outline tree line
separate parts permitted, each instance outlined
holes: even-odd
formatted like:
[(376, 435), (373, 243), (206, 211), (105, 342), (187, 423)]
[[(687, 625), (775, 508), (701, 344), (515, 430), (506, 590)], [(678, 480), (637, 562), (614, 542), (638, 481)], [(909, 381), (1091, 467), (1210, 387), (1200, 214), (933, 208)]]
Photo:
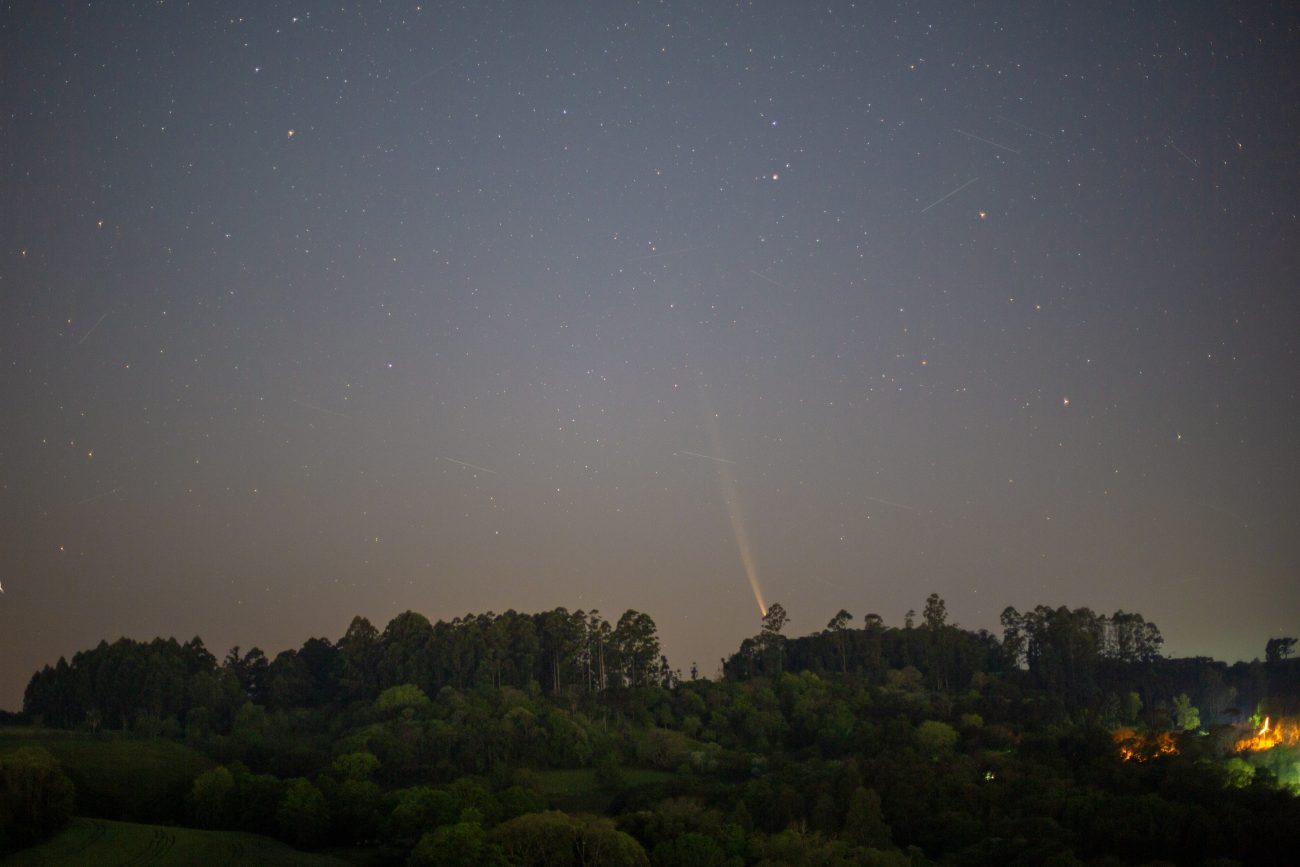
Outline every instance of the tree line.
[[(662, 655), (652, 619), (630, 610), (611, 625), (596, 612), (489, 613), (436, 623), (406, 611), (380, 630), (358, 617), (338, 641), (314, 638), (269, 660), (262, 651), (233, 649), (219, 661), (198, 641), (104, 642), (33, 676), (25, 710), (48, 725), (133, 731), (98, 735), (92, 741), (142, 743), (159, 734), (200, 752), (212, 763), (168, 799), (149, 799), (149, 815), (118, 812), (129, 805), (78, 785), (77, 802), (106, 817), (268, 833), (305, 848), (364, 845), (375, 850), (374, 863), (419, 867), (463, 863), (685, 865), (821, 864), (1110, 863), (1103, 859), (1282, 864), (1272, 853), (1293, 851), (1300, 806), (1276, 781), (1290, 771), (1291, 754), (1230, 755), (1240, 719), (1251, 711), (1284, 712), (1300, 693), (1291, 640), (1271, 639), (1265, 661), (1228, 666), (1208, 659), (1164, 659), (1158, 627), (1137, 615), (1052, 607), (1003, 612), (1001, 637), (952, 624), (942, 597), (933, 594), (898, 627), (840, 610), (821, 630), (789, 639), (790, 616), (780, 604), (770, 606), (758, 632), (725, 661), (722, 679), (679, 678)], [(47, 755), (0, 755), (0, 834), (39, 818), (4, 806), (39, 788), (59, 796), (40, 827), (71, 811), (70, 794)], [(1206, 731), (1179, 739), (1179, 754), (1160, 761), (1123, 763), (1109, 729), (1116, 724)], [(145, 764), (119, 773), (153, 774)]]
[(447, 686), (464, 689), (480, 685), (526, 689), (535, 684), (553, 694), (575, 689), (595, 694), (612, 688), (670, 684), (677, 677), (662, 654), (656, 625), (649, 615), (629, 609), (612, 625), (596, 611), (556, 609), (540, 613), (491, 612), (432, 623), (423, 615), (409, 611), (396, 615), (381, 632), (364, 617), (355, 617), (339, 641), (311, 637), (298, 650), (285, 650), (270, 660), (262, 650), (232, 648), (220, 663), (197, 636), (183, 644), (172, 638), (144, 642), (123, 638), (78, 653), (34, 674), (24, 693), (24, 714), (53, 727), (132, 728), (175, 733), (182, 725), (229, 732), (236, 712), (248, 701), (273, 709), (371, 701), (389, 687), (411, 683), (430, 696)]
[(1164, 639), (1158, 626), (1137, 613), (1119, 610), (1107, 616), (1087, 608), (1038, 606), (1023, 613), (1009, 606), (1001, 614), (1002, 635), (964, 629), (949, 620), (945, 601), (936, 593), (928, 595), (921, 614), (908, 610), (901, 627), (888, 627), (877, 613), (867, 613), (855, 629), (853, 615), (843, 608), (820, 630), (793, 639), (783, 634), (789, 618), (784, 606), (773, 603), (763, 618), (760, 633), (743, 641), (737, 651), (721, 662), (727, 679), (742, 680), (807, 671), (859, 676), (880, 684), (891, 671), (912, 670), (931, 689), (950, 694), (970, 688), (976, 681), (992, 678), (1048, 694), (1065, 712), (1089, 714), (1108, 724), (1166, 721), (1179, 695), (1199, 706), (1208, 723), (1240, 722), (1263, 702), (1275, 714), (1300, 712), (1300, 667), (1288, 661), (1296, 642), (1293, 638), (1268, 639), (1264, 661), (1227, 663), (1206, 658), (1173, 659), (1163, 656)]
[[(537, 688), (554, 695), (576, 691), (593, 695), (624, 687), (670, 686), (681, 677), (662, 653), (655, 623), (648, 614), (628, 609), (612, 624), (598, 612), (559, 608), (539, 613), (472, 614), (434, 623), (410, 610), (395, 616), (381, 632), (364, 617), (355, 617), (338, 641), (315, 637), (270, 659), (262, 650), (233, 648), (219, 662), (197, 636), (184, 644), (172, 639), (106, 641), (33, 674), (24, 695), (24, 714), (51, 726), (125, 729), (175, 734), (187, 728), (228, 734), (240, 707), (248, 700), (267, 709), (312, 708), (373, 700), (386, 688), (411, 683), (431, 697), (444, 687)], [(1240, 720), (1262, 700), (1300, 692), (1296, 665), (1285, 665), (1295, 639), (1269, 639), (1265, 662), (1226, 664), (1207, 659), (1166, 659), (1159, 626), (1136, 613), (1099, 614), (1088, 608), (1038, 606), (1022, 613), (1009, 606), (1001, 613), (1002, 635), (964, 629), (949, 621), (945, 600), (932, 592), (918, 615), (909, 610), (901, 627), (887, 626), (878, 614), (868, 613), (855, 629), (853, 615), (842, 609), (822, 629), (793, 639), (783, 634), (790, 618), (781, 603), (770, 606), (759, 631), (720, 663), (724, 678), (738, 680), (773, 675), (783, 671), (852, 674), (880, 683), (890, 671), (914, 669), (928, 688), (950, 693), (968, 688), (977, 677), (998, 676), (1046, 692), (1069, 708), (1087, 711), (1113, 722), (1131, 722), (1133, 705), (1154, 709), (1185, 693), (1215, 722)], [(1295, 712), (1288, 704), (1276, 712)]]

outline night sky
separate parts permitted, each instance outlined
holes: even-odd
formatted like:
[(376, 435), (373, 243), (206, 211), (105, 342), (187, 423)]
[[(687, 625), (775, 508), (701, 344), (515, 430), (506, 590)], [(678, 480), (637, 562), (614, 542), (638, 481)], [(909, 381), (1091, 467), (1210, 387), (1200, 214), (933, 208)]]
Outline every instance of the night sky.
[(29, 2), (2, 3), (0, 318), (0, 707), (17, 708), (31, 672), (102, 639), (200, 636), (219, 657), (233, 644), (277, 652), (317, 635), (337, 639), (356, 613), (382, 625), (407, 608), (438, 620), (486, 610), (599, 609), (611, 622), (629, 607), (653, 616), (673, 666), (707, 673), (759, 627), (759, 596), (789, 610), (788, 635), (820, 630), (840, 607), (896, 625), (936, 590), (959, 625), (997, 631), (1001, 609), (1046, 604), (1138, 611), (1161, 627), (1170, 654), (1261, 657), (1266, 638), (1300, 632), (1300, 19), (1291, 3), (801, 3)]

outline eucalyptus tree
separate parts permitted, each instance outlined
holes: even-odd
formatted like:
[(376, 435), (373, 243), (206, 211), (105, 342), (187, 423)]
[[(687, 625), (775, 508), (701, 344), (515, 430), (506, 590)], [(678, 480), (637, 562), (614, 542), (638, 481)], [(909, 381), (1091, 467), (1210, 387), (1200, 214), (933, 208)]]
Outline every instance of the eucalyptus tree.
[(852, 616), (846, 609), (840, 609), (836, 615), (828, 622), (827, 629), (836, 636), (841, 660), (841, 673), (847, 673), (846, 627), (852, 622)]
[(624, 682), (627, 686), (638, 686), (646, 684), (655, 674), (655, 662), (660, 653), (660, 646), (655, 623), (649, 615), (629, 609), (619, 619), (613, 633), (613, 642), (617, 649)]
[(773, 671), (778, 672), (782, 671), (785, 638), (781, 633), (788, 620), (788, 616), (783, 606), (779, 603), (773, 603), (763, 615), (759, 643), (764, 651), (764, 655), (774, 662)]

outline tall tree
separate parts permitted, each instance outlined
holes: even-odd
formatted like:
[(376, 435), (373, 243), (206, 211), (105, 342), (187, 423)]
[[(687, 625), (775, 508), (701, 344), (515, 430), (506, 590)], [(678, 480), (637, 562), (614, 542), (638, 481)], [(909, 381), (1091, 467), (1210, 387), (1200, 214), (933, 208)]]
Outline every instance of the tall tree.
[(852, 620), (852, 616), (846, 609), (840, 609), (836, 615), (829, 621), (827, 627), (836, 637), (841, 660), (841, 673), (847, 673), (847, 661), (846, 630), (847, 626)]
[(559, 694), (566, 682), (566, 674), (572, 667), (575, 655), (582, 643), (581, 630), (576, 628), (576, 621), (566, 608), (560, 607), (544, 613), (538, 617), (538, 632), (547, 667), (547, 676), (553, 693)]
[(247, 696), (254, 701), (262, 701), (265, 694), (265, 681), (270, 662), (263, 651), (256, 647), (252, 648), (241, 657), (239, 652), (240, 648), (236, 645), (228, 653), (223, 664), (236, 678)]
[(407, 683), (418, 685), (425, 689), (429, 688), (432, 679), (433, 667), (430, 657), (430, 644), (433, 637), (433, 627), (425, 616), (409, 610), (397, 615), (389, 622), (380, 638), (375, 671), (380, 689)]
[(297, 654), (298, 659), (306, 669), (311, 680), (311, 702), (315, 705), (323, 704), (333, 699), (338, 689), (339, 663), (339, 653), (334, 644), (325, 638), (314, 637), (307, 640)]
[(616, 646), (626, 685), (635, 687), (649, 683), (656, 673), (655, 662), (660, 653), (660, 646), (655, 623), (649, 615), (629, 609), (619, 619), (613, 631), (613, 641)]
[(591, 663), (590, 688), (596, 691), (604, 691), (608, 685), (608, 676), (606, 662), (606, 655), (613, 636), (613, 627), (594, 609), (588, 613), (587, 640), (589, 647), (589, 656)]
[(353, 618), (345, 634), (338, 642), (340, 673), (340, 685), (348, 698), (371, 700), (378, 694), (377, 663), (382, 650), (377, 629), (364, 617), (358, 616)]
[(295, 651), (287, 650), (277, 655), (270, 665), (266, 679), (266, 704), (273, 709), (284, 709), (307, 705), (312, 697), (312, 683), (310, 673)]
[(933, 592), (927, 597), (923, 612), (923, 618), (925, 627), (933, 631), (939, 631), (946, 623), (947, 617), (946, 604), (937, 592)]
[(1023, 619), (1017, 609), (1008, 605), (1003, 611), (1000, 618), (1003, 629), (1002, 648), (1006, 664), (1011, 668), (1018, 668), (1025, 662), (1026, 640), (1023, 629)]
[(1266, 643), (1266, 661), (1271, 664), (1278, 663), (1292, 655), (1297, 639), (1293, 637), (1271, 638)]
[(773, 671), (778, 672), (782, 670), (784, 662), (784, 650), (785, 638), (781, 633), (788, 621), (788, 616), (783, 606), (779, 603), (773, 603), (767, 610), (763, 616), (759, 642), (764, 651), (765, 658), (765, 664), (771, 663)]
[(955, 666), (957, 629), (947, 627), (946, 604), (937, 592), (932, 592), (926, 600), (923, 612), (925, 639), (924, 654), (927, 674), (932, 687), (940, 691), (946, 691), (951, 687), (953, 679), (953, 670)]

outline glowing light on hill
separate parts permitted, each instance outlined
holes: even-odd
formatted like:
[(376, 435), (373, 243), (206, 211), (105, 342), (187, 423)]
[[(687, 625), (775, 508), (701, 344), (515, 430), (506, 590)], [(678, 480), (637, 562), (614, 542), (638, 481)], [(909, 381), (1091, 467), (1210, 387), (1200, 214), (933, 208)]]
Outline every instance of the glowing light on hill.
[(1265, 717), (1259, 729), (1251, 734), (1238, 740), (1234, 746), (1235, 752), (1255, 752), (1267, 750), (1277, 746), (1295, 746), (1300, 743), (1300, 724), (1295, 719), (1281, 718), (1273, 724), (1270, 717)]
[(1123, 761), (1131, 761), (1145, 762), (1162, 756), (1177, 754), (1178, 748), (1172, 733), (1166, 731), (1141, 734), (1130, 728), (1121, 728), (1113, 731), (1112, 736)]

